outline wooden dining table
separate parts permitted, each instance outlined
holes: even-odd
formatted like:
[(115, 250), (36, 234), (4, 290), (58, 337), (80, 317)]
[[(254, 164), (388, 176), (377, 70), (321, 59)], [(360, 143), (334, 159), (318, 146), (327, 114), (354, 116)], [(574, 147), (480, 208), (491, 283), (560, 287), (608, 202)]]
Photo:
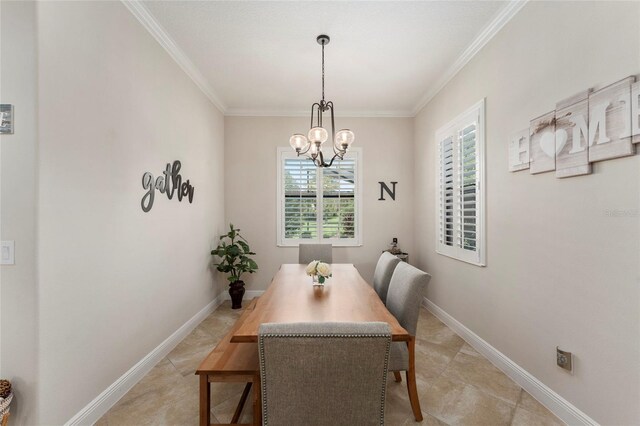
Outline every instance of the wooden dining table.
[[(406, 373), (407, 385), (413, 413), (417, 421), (422, 421), (415, 380), (415, 336), (411, 336), (399, 323), (397, 319), (391, 314), (372, 287), (361, 276), (353, 264), (331, 264), (332, 277), (327, 280), (323, 286), (313, 286), (311, 277), (305, 274), (305, 264), (283, 264), (264, 293), (257, 301), (252, 311), (234, 331), (230, 341), (234, 343), (254, 343), (258, 341), (258, 332), (262, 323), (335, 322), (385, 322), (389, 324), (393, 341), (406, 342), (409, 353), (409, 369)], [(396, 372), (396, 381), (400, 380), (400, 373)]]
[(323, 286), (312, 286), (312, 278), (305, 273), (306, 264), (283, 264), (272, 281), (265, 293), (261, 296), (252, 312), (234, 333), (231, 342), (258, 342), (258, 331), (261, 324), (266, 323), (329, 322), (385, 322), (389, 324), (393, 341), (409, 341), (411, 336), (387, 309), (371, 286), (363, 279), (353, 264), (331, 264), (332, 277), (327, 280)]

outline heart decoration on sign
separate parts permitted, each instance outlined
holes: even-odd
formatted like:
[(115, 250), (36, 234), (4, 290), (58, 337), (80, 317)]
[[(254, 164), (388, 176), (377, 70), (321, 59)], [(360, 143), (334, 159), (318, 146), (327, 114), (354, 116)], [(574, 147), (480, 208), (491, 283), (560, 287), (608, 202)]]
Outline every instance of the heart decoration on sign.
[(567, 134), (565, 130), (560, 130), (554, 134), (554, 132), (548, 131), (543, 134), (540, 139), (539, 143), (542, 150), (545, 154), (551, 158), (555, 158), (556, 154), (562, 151), (567, 141)]
[(539, 143), (542, 150), (546, 155), (552, 158), (555, 158), (555, 153), (556, 149), (555, 144), (555, 136), (553, 132), (548, 131), (543, 133), (540, 139)]
[(556, 155), (560, 153), (566, 144), (568, 137), (566, 130), (562, 129), (556, 131), (555, 137), (556, 141)]

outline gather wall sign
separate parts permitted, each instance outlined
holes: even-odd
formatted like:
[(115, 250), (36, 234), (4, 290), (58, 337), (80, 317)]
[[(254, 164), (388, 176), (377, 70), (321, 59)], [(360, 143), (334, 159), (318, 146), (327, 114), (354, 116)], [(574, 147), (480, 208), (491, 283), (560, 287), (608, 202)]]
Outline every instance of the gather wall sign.
[(153, 206), (156, 190), (166, 195), (169, 200), (173, 199), (173, 195), (177, 195), (177, 199), (181, 202), (184, 197), (188, 197), (189, 204), (193, 202), (194, 188), (190, 183), (188, 178), (184, 183), (180, 174), (181, 166), (181, 162), (177, 160), (172, 163), (167, 163), (166, 167), (162, 174), (154, 179), (154, 175), (150, 172), (144, 172), (142, 179), (142, 186), (147, 191), (141, 199), (141, 207), (144, 212), (149, 212)]
[(516, 133), (509, 139), (509, 171), (513, 172), (526, 169), (532, 174), (554, 171), (557, 178), (562, 178), (589, 174), (592, 170), (591, 163), (635, 154), (635, 144), (640, 143), (640, 82), (635, 82), (635, 77), (631, 76), (595, 91), (589, 89), (557, 103), (556, 109), (530, 121), (529, 128)]

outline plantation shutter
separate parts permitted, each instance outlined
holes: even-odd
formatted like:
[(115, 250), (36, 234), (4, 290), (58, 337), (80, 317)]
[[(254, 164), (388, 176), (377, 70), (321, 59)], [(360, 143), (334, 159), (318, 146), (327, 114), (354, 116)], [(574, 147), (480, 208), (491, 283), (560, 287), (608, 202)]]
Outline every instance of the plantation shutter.
[(284, 187), (283, 212), (282, 219), (285, 238), (298, 239), (312, 239), (317, 238), (317, 205), (318, 201), (317, 192), (317, 169), (312, 162), (303, 158), (284, 158), (282, 183)]
[(484, 101), (456, 119), (435, 134), (438, 142), (437, 171), (437, 183), (439, 187), (437, 193), (436, 252), (464, 261), (484, 266), (483, 215), (483, 195), (481, 191), (481, 182), (483, 174), (484, 140), (483, 131)]
[(360, 164), (361, 148), (351, 148), (342, 161), (336, 157), (331, 167), (318, 168), (310, 159), (303, 156), (298, 157), (291, 148), (278, 148), (278, 207), (277, 212), (278, 246), (296, 246), (300, 243), (307, 242), (329, 243), (335, 246), (359, 246), (361, 242), (361, 213), (359, 207), (361, 203), (361, 168)]
[(352, 158), (346, 158), (343, 160), (335, 160), (332, 167), (322, 169), (323, 176), (322, 179), (322, 200), (323, 212), (322, 235), (323, 239), (351, 239), (355, 238), (356, 188), (356, 161)]
[(449, 246), (453, 246), (454, 240), (454, 167), (453, 137), (448, 137), (440, 143), (440, 214), (439, 235), (440, 233), (440, 243)]
[(477, 245), (476, 233), (477, 229), (477, 217), (478, 213), (476, 207), (478, 183), (476, 130), (477, 126), (475, 122), (470, 124), (460, 131), (458, 136), (460, 157), (459, 164), (460, 164), (458, 176), (459, 185), (458, 208), (458, 219), (457, 242), (458, 246), (466, 250), (476, 251)]

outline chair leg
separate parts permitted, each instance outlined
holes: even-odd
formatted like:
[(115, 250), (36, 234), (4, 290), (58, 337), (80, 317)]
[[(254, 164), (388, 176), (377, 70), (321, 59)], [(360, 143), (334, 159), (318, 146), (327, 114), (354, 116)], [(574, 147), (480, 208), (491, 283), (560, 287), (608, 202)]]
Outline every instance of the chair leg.
[(211, 422), (210, 405), (210, 386), (207, 374), (201, 374), (200, 377), (200, 426), (209, 426)]
[(399, 371), (395, 371), (393, 372), (394, 374), (396, 383), (397, 382), (401, 382), (402, 380), (402, 379), (401, 375)]
[(409, 355), (409, 368), (406, 372), (406, 376), (408, 392), (414, 416), (417, 422), (423, 421), (423, 419), (418, 396), (415, 374), (415, 337), (411, 335), (409, 342), (407, 342)]

